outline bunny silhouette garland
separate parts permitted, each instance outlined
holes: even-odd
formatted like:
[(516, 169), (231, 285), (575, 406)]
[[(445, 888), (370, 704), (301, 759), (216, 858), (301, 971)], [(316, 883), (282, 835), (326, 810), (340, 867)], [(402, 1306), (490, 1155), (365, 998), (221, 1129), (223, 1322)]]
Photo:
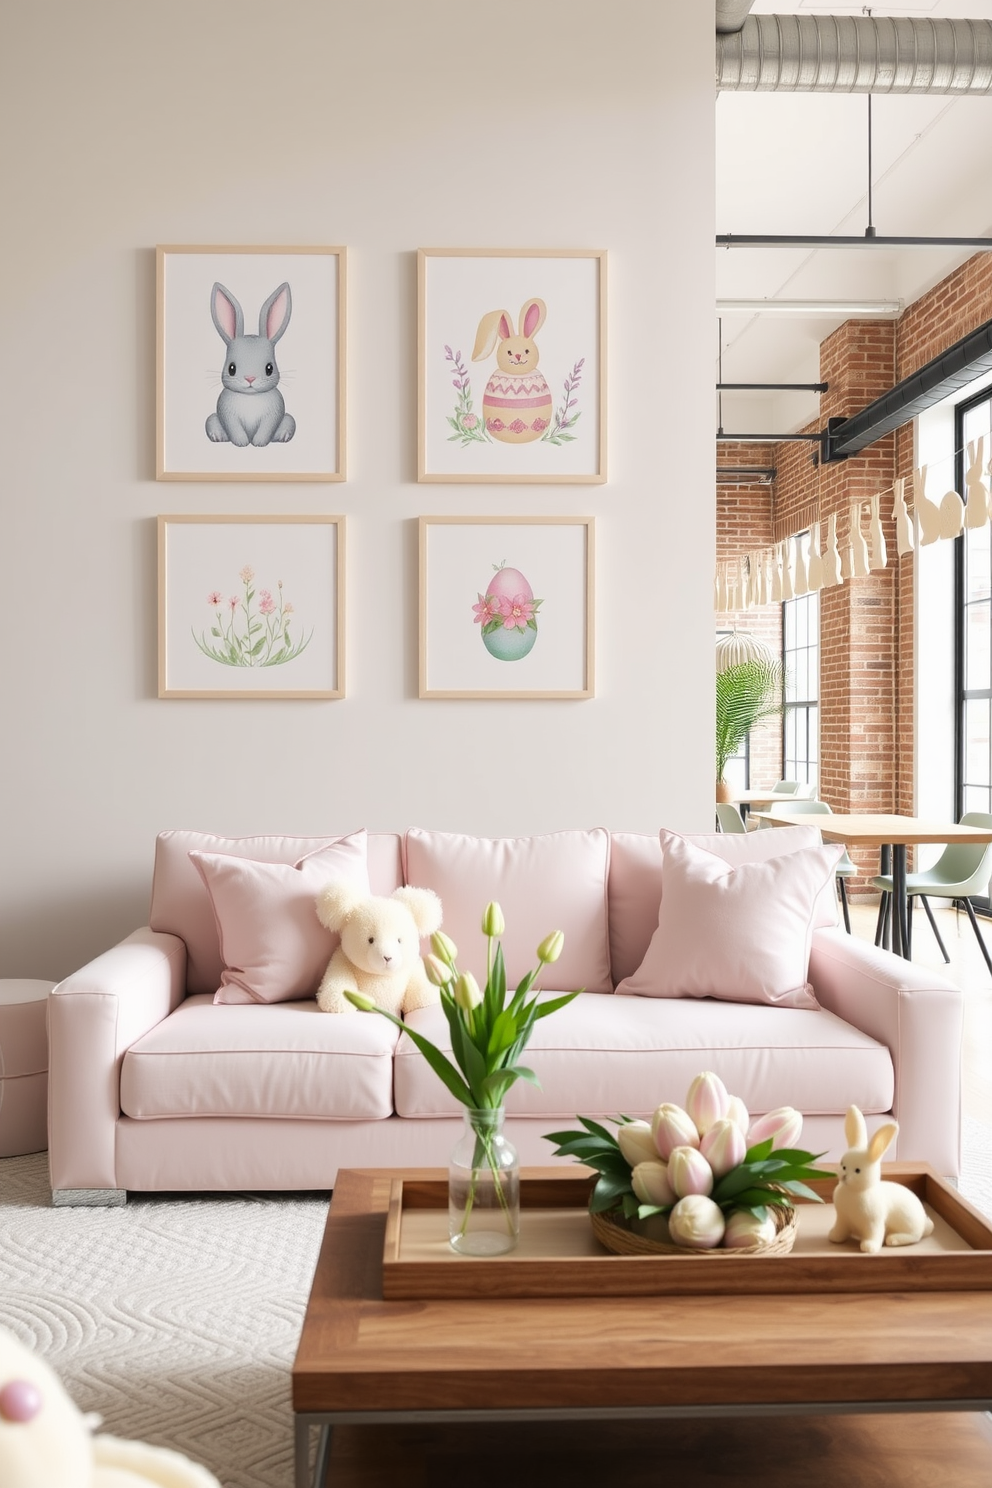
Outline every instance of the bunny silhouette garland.
[[(821, 522), (812, 521), (807, 539), (800, 535), (786, 538), (769, 549), (753, 551), (718, 566), (714, 589), (716, 612), (745, 610), (756, 604), (775, 603), (863, 576), (887, 566), (888, 551), (881, 523), (881, 494), (876, 494), (867, 503), (855, 502), (849, 506), (847, 541), (839, 543), (836, 512), (826, 520), (826, 546), (821, 548)], [(992, 497), (985, 479), (991, 469), (986, 461), (984, 436), (968, 443), (965, 481), (966, 501), (954, 489), (944, 492), (938, 502), (927, 495), (928, 466), (922, 466), (913, 473), (913, 514), (907, 509), (906, 479), (897, 479), (891, 487), (897, 556), (902, 558), (921, 546), (955, 538), (964, 530), (982, 527), (992, 516)], [(866, 504), (870, 512), (868, 537), (863, 533), (862, 520)]]

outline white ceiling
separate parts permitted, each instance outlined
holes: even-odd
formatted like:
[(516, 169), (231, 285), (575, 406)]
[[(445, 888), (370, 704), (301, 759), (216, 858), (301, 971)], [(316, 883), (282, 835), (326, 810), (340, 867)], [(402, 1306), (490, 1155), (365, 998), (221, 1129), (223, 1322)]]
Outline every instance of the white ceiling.
[[(861, 94), (721, 93), (717, 97), (716, 233), (861, 235), (867, 225), (867, 97)], [(992, 97), (879, 95), (872, 100), (873, 220), (878, 235), (992, 236)], [(716, 299), (882, 299), (912, 302), (970, 255), (965, 251), (918, 249), (889, 250), (763, 249), (716, 249)], [(722, 337), (714, 335), (714, 346), (722, 345), (722, 375), (725, 382), (810, 382), (819, 380), (818, 344), (848, 316), (811, 317), (736, 313), (722, 317)], [(729, 433), (791, 432), (818, 415), (817, 395), (790, 393), (723, 393), (721, 426)], [(938, 16), (992, 20), (992, 0), (906, 0), (898, 5), (871, 5), (873, 16)], [(809, 0), (756, 0), (751, 13), (863, 14), (867, 6)]]

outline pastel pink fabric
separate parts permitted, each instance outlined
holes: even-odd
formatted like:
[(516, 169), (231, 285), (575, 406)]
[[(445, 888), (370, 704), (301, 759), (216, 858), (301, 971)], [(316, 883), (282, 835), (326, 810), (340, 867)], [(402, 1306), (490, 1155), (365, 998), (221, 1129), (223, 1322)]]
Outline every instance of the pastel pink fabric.
[[(267, 835), (233, 838), (187, 829), (170, 829), (157, 834), (149, 922), (151, 929), (180, 937), (187, 949), (186, 990), (191, 993), (213, 992), (218, 986), (223, 968), (214, 913), (204, 884), (189, 855), (191, 851), (222, 854), (289, 865), (317, 850), (341, 840), (343, 833), (328, 833), (310, 837)], [(372, 894), (387, 895), (402, 883), (401, 838), (399, 834), (368, 834), (368, 874)]]
[(808, 982), (808, 965), (818, 897), (833, 877), (844, 848), (839, 844), (805, 848), (758, 863), (740, 863), (736, 868), (678, 835), (662, 830), (660, 837), (664, 859), (663, 886), (657, 927), (641, 967), (618, 985), (617, 994), (669, 998), (702, 998), (810, 1009), (818, 1006)]
[(306, 855), (293, 865), (255, 861), (238, 856), (193, 852), (189, 854), (206, 887), (213, 908), (224, 967), (214, 999), (217, 1004), (274, 1003), (312, 996), (340, 938), (319, 924), (314, 901), (320, 889), (330, 881), (345, 879), (355, 884), (364, 895), (369, 892), (365, 833), (361, 832)]
[(607, 882), (610, 854), (610, 833), (604, 829), (576, 830), (519, 838), (489, 838), (413, 829), (405, 834), (406, 882), (433, 889), (442, 900), (444, 930), (459, 947), (458, 969), (472, 972), (482, 986), (486, 972), (482, 916), (488, 902), (498, 901), (507, 924), (502, 943), (509, 985), (513, 987), (537, 964), (536, 948), (551, 931), (564, 931), (564, 952), (541, 982), (547, 986), (552, 973), (555, 987), (612, 993), (607, 912)]
[[(658, 834), (612, 833), (609, 878), (609, 921), (612, 971), (616, 983), (633, 975), (643, 960), (657, 925), (663, 878), (663, 850)], [(763, 861), (803, 847), (820, 845), (822, 840), (818, 826), (789, 826), (738, 834), (686, 834), (686, 840), (722, 858), (735, 867), (742, 862)], [(816, 928), (838, 924), (836, 887), (831, 883), (826, 885), (818, 900)]]

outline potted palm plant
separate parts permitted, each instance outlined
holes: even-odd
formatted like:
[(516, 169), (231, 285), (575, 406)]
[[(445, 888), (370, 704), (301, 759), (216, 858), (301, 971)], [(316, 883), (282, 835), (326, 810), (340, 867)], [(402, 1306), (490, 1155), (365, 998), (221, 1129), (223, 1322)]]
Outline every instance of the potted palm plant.
[(724, 777), (728, 760), (737, 754), (749, 731), (761, 720), (780, 712), (782, 705), (782, 666), (769, 652), (768, 657), (754, 657), (730, 665), (716, 674), (716, 742), (717, 800), (729, 800), (730, 792)]

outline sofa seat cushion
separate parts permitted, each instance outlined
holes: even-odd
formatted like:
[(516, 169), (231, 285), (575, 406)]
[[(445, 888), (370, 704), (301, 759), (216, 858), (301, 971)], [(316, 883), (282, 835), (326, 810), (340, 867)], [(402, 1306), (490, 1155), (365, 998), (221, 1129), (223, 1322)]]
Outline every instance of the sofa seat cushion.
[[(842, 1114), (851, 1103), (870, 1115), (891, 1111), (895, 1085), (890, 1050), (825, 1009), (807, 1010), (700, 1000), (581, 997), (538, 1022), (522, 1060), (541, 1080), (541, 1089), (519, 1080), (507, 1095), (507, 1112), (517, 1116), (550, 1117), (648, 1115), (663, 1101), (682, 1103), (691, 1080), (703, 1070), (714, 1070), (754, 1115), (789, 1104), (809, 1115)], [(409, 1039), (401, 1036), (395, 1059), (395, 1106), (399, 1116), (432, 1117), (456, 1111), (458, 1106)], [(451, 1050), (443, 1010), (433, 1007), (409, 1015), (410, 1025), (446, 1051)]]
[(383, 1017), (358, 1013), (334, 1015), (321, 1012), (313, 1000), (266, 1005), (217, 1006), (207, 994), (188, 996), (178, 1009), (130, 1047), (124, 1058), (121, 1076), (121, 1106), (126, 1116), (141, 1119), (200, 1117), (304, 1118), (353, 1121), (388, 1118), (392, 1113), (392, 1063), (399, 1032)]

